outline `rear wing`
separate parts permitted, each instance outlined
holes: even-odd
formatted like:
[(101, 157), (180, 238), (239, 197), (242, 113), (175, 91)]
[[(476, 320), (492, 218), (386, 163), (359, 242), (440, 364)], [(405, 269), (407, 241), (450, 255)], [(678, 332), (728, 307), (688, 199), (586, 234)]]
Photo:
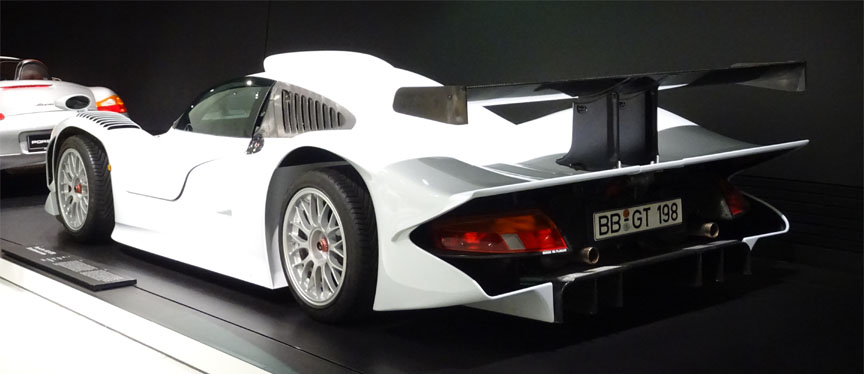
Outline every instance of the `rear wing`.
[[(657, 92), (664, 89), (724, 84), (737, 84), (785, 91), (800, 92), (805, 90), (806, 62), (801, 62), (735, 64), (729, 68), (624, 75), (561, 81), (468, 86), (402, 87), (395, 94), (393, 107), (396, 112), (450, 124), (468, 124), (468, 102), (478, 102), (485, 106), (513, 113), (509, 119), (516, 124), (569, 108), (573, 109), (573, 138), (570, 150), (555, 162), (574, 168), (588, 170), (601, 170), (628, 165), (648, 164), (658, 159), (657, 134)], [(522, 114), (525, 104), (533, 106), (530, 114)]]

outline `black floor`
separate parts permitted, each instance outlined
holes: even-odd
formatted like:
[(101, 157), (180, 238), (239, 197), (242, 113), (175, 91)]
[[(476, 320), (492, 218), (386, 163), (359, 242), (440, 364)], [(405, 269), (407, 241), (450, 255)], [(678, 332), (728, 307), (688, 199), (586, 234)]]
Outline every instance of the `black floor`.
[(752, 276), (730, 278), (724, 283), (699, 288), (628, 295), (626, 307), (562, 325), (547, 324), (460, 307), (421, 311), (380, 313), (372, 321), (346, 326), (332, 326), (311, 321), (302, 314), (287, 290), (267, 290), (116, 244), (84, 246), (71, 241), (62, 231), (61, 224), (41, 210), (46, 193), (40, 174), (4, 175), (0, 181), (0, 237), (9, 242), (58, 248), (107, 265), (113, 271), (139, 279), (137, 286), (99, 292), (92, 295), (274, 372), (465, 372), (692, 373), (862, 373), (862, 289), (861, 266), (853, 272), (817, 268), (755, 257)]

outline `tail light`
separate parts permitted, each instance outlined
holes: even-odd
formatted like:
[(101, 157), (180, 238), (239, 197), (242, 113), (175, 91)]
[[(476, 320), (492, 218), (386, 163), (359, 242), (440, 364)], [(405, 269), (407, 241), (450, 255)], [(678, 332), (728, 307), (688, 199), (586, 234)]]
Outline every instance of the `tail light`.
[(126, 108), (124, 103), (120, 97), (116, 95), (112, 95), (107, 98), (97, 102), (97, 111), (108, 111), (120, 113), (126, 113)]
[(730, 219), (738, 216), (746, 212), (749, 208), (749, 204), (747, 200), (737, 188), (725, 179), (718, 179), (718, 186), (723, 197), (722, 205), (723, 203), (725, 212), (728, 213)]
[(5, 115), (2, 113), (0, 113), (0, 120), (1, 120), (5, 119)]
[(32, 84), (28, 85), (19, 85), (2, 87), (3, 90), (11, 89), (26, 88), (43, 88), (50, 87), (53, 85), (49, 84)]
[(554, 253), (566, 251), (566, 245), (559, 231), (553, 222), (544, 213), (537, 211), (530, 211), (504, 216), (486, 216), (459, 218), (442, 222), (433, 226), (434, 238), (437, 247), (442, 250), (481, 253), (494, 253), (501, 254), (539, 252), (544, 253)]

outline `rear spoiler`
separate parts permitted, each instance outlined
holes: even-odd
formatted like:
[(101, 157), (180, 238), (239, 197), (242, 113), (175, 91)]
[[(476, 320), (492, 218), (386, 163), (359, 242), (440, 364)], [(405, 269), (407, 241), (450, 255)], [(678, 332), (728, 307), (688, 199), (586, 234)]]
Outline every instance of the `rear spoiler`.
[(800, 92), (805, 90), (806, 62), (792, 62), (736, 64), (729, 68), (624, 75), (561, 81), (468, 86), (402, 87), (395, 94), (393, 108), (396, 112), (450, 124), (468, 124), (468, 102), (481, 102), (485, 105), (501, 105), (545, 101), (543, 113), (548, 114), (573, 107), (573, 140), (570, 151), (556, 162), (560, 164), (584, 170), (602, 170), (626, 164), (647, 164), (657, 159), (657, 92), (664, 89), (724, 84), (737, 84), (785, 91)]

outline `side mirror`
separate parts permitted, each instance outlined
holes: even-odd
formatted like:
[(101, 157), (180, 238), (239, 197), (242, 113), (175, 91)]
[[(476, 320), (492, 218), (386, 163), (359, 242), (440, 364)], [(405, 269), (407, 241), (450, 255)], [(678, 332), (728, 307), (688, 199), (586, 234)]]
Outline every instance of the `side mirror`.
[(58, 98), (54, 104), (59, 108), (66, 110), (80, 110), (85, 109), (90, 106), (91, 102), (90, 98), (86, 96), (78, 94), (70, 95)]
[(172, 124), (171, 128), (179, 130), (192, 132), (193, 129), (186, 113), (177, 118)]
[(264, 143), (264, 139), (263, 135), (259, 132), (254, 135), (251, 139), (250, 143), (247, 147), (246, 154), (251, 154), (259, 152), (263, 147)]

